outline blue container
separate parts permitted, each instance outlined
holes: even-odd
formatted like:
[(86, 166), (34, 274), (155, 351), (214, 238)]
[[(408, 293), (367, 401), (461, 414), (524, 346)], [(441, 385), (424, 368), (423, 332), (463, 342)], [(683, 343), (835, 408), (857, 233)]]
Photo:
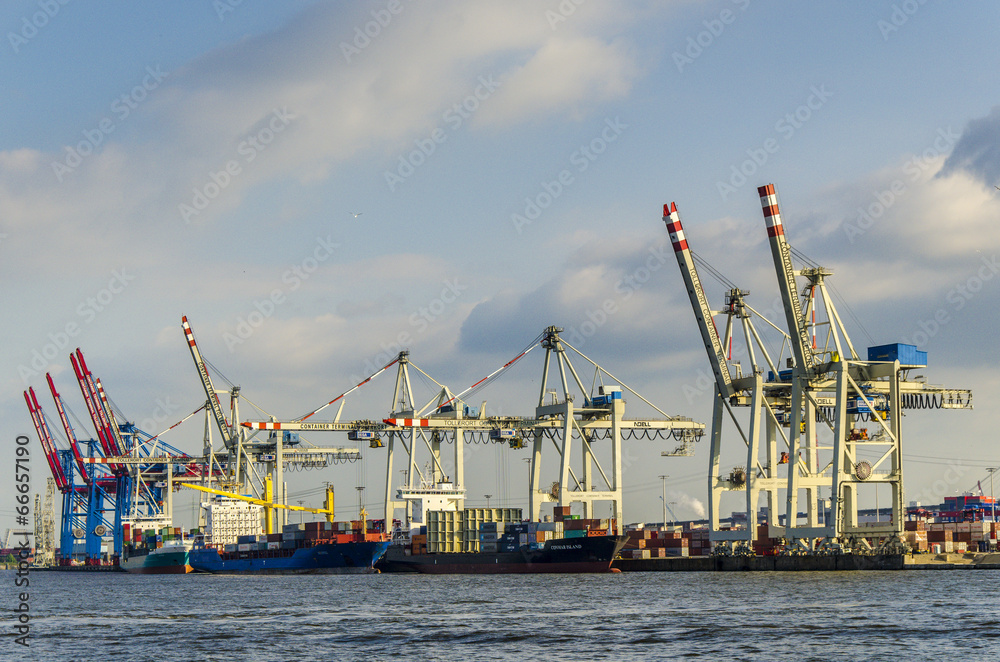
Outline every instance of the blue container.
[(927, 352), (918, 350), (915, 345), (911, 345), (900, 343), (895, 343), (878, 346), (868, 347), (868, 361), (899, 361), (901, 365), (916, 366), (923, 367), (927, 365)]
[[(790, 381), (792, 376), (792, 370), (790, 369), (779, 371), (777, 377), (777, 381), (784, 382)], [(768, 371), (768, 375), (767, 382), (776, 382), (775, 374), (773, 371)]]

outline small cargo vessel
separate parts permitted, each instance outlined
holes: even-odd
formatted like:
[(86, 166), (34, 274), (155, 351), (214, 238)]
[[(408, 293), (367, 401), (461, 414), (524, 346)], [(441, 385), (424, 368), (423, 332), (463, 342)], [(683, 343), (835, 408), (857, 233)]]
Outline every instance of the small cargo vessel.
[(129, 545), (125, 547), (123, 555), (119, 563), (120, 568), (130, 573), (143, 574), (184, 574), (193, 571), (189, 558), (193, 543), (186, 540), (172, 540), (163, 543), (162, 547), (148, 547), (144, 545), (136, 546)]

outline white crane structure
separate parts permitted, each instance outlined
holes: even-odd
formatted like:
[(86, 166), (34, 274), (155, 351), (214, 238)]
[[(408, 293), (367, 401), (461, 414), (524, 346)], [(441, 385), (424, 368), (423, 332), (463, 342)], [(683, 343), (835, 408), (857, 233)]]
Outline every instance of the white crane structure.
[[(623, 522), (623, 469), (622, 440), (655, 440), (672, 439), (678, 442), (674, 450), (663, 455), (693, 455), (693, 442), (701, 437), (705, 426), (688, 418), (667, 414), (560, 337), (561, 328), (550, 326), (545, 330), (541, 343), (546, 351), (535, 419), (531, 425), (533, 435), (529, 508), (533, 519), (539, 519), (541, 502), (548, 500), (564, 507), (573, 502), (583, 502), (584, 518), (593, 518), (595, 502), (610, 502), (612, 511), (619, 524)], [(558, 490), (544, 490), (541, 476), (542, 453), (547, 438), (558, 452)], [(659, 413), (663, 418), (626, 419), (623, 392), (627, 392)], [(585, 385), (566, 354), (567, 347), (591, 365), (594, 371), (590, 386)], [(550, 368), (554, 359), (558, 370), (558, 391), (549, 391)], [(571, 384), (580, 390), (582, 404), (577, 404)], [(579, 457), (579, 473), (573, 469), (574, 456)], [(602, 454), (608, 463), (609, 471), (599, 462)], [(608, 447), (601, 452), (597, 452), (606, 440)]]
[[(389, 415), (379, 423), (367, 420), (342, 421), (343, 399), (354, 388), (300, 419), (288, 422), (244, 422), (242, 426), (253, 429), (347, 431), (351, 440), (369, 440), (371, 448), (383, 448), (381, 437), (386, 436), (385, 520), (391, 523), (397, 509), (404, 509), (408, 523), (414, 503), (429, 495), (463, 509), (466, 494), (465, 447), (467, 443), (504, 443), (514, 449), (525, 448), (531, 441), (529, 507), (532, 519), (539, 520), (542, 503), (565, 505), (581, 501), (587, 518), (593, 514), (595, 502), (609, 502), (616, 517), (622, 519), (623, 468), (622, 440), (673, 439), (672, 450), (661, 455), (692, 455), (694, 442), (702, 436), (705, 426), (684, 417), (668, 415), (560, 338), (558, 327), (549, 327), (526, 348), (502, 366), (457, 395), (411, 362), (408, 351), (402, 351), (393, 361), (353, 388), (363, 386), (395, 363), (398, 367)], [(462, 397), (479, 390), (538, 347), (546, 351), (540, 392), (534, 417), (486, 416), (485, 400), (477, 411), (467, 405)], [(627, 391), (662, 415), (662, 419), (625, 420), (623, 391)], [(438, 389), (426, 402), (416, 402), (411, 380), (411, 369), (416, 370)], [(588, 388), (570, 362), (565, 349), (571, 349), (594, 367), (593, 382)], [(335, 420), (326, 422), (306, 420), (314, 414), (339, 400), (340, 406)], [(398, 452), (404, 453), (405, 477), (400, 488), (395, 478)], [(543, 478), (543, 451), (555, 448), (557, 461), (545, 464), (551, 475)], [(560, 389), (549, 390), (550, 364), (556, 363)]]
[[(207, 417), (205, 428), (205, 460), (209, 467), (204, 479), (206, 487), (217, 470), (225, 476), (217, 482), (232, 492), (244, 493), (248, 490), (261, 499), (267, 494), (267, 477), (272, 475), (275, 487), (275, 503), (283, 506), (287, 505), (287, 491), (284, 479), (284, 469), (293, 465), (300, 468), (324, 468), (329, 462), (354, 461), (361, 457), (356, 448), (300, 447), (299, 435), (274, 420), (241, 426), (239, 408), (240, 386), (233, 386), (230, 392), (230, 422), (223, 412), (220, 401), (186, 315), (182, 319), (182, 328), (207, 398), (206, 410), (211, 412), (222, 438), (224, 460), (220, 463), (212, 447), (210, 427)], [(248, 435), (248, 429), (271, 430), (271, 434), (265, 440), (256, 440), (256, 432)], [(277, 512), (279, 526), (287, 522), (287, 508), (279, 508)]]
[[(691, 455), (694, 443), (703, 433), (704, 425), (684, 417), (668, 415), (560, 338), (561, 329), (550, 325), (531, 345), (502, 367), (457, 396), (449, 396), (446, 389), (419, 411), (397, 411), (395, 417), (384, 420), (395, 428), (408, 429), (410, 466), (408, 477), (412, 489), (416, 467), (412, 450), (415, 438), (421, 437), (432, 453), (434, 471), (439, 470), (439, 445), (442, 440), (453, 442), (456, 448), (454, 486), (457, 491), (465, 487), (461, 448), (469, 437), (500, 443), (506, 442), (513, 448), (522, 448), (527, 437), (531, 439), (529, 494), (530, 518), (539, 520), (543, 503), (565, 506), (577, 501), (583, 504), (585, 517), (591, 517), (596, 502), (609, 502), (617, 520), (622, 521), (623, 476), (622, 439), (674, 439), (677, 447), (666, 455)], [(540, 391), (534, 417), (485, 417), (485, 401), (477, 416), (469, 417), (471, 410), (462, 402), (461, 396), (483, 384), (539, 346), (546, 350)], [(636, 420), (624, 418), (623, 389), (655, 409), (665, 418)], [(567, 357), (566, 348), (571, 349), (595, 368), (593, 381), (588, 389)], [(543, 450), (549, 447), (548, 440), (559, 456), (550, 477), (543, 478)], [(554, 360), (557, 367), (560, 390), (549, 390), (550, 366)], [(407, 382), (397, 380), (397, 398)], [(595, 442), (610, 442), (596, 453)], [(580, 405), (571, 385), (579, 389)], [(391, 459), (386, 480), (391, 480)], [(434, 407), (434, 414), (421, 414)]]
[[(758, 188), (788, 333), (756, 312), (745, 302), (747, 292), (734, 287), (726, 293), (726, 337), (720, 339), (704, 292), (674, 203), (664, 206), (664, 219), (717, 382), (712, 426), (709, 479), (711, 539), (731, 550), (733, 542), (747, 550), (757, 531), (756, 512), (763, 493), (769, 537), (785, 537), (798, 552), (825, 549), (866, 549), (870, 538), (883, 548), (898, 547), (903, 525), (902, 409), (916, 408), (972, 409), (972, 391), (930, 385), (909, 376), (911, 370), (926, 366), (926, 354), (911, 346), (895, 344), (869, 348), (868, 357), (860, 357), (846, 330), (824, 281), (833, 272), (817, 265), (795, 271), (792, 262), (793, 249), (787, 241), (773, 184)], [(889, 486), (893, 514), (888, 521), (862, 522), (859, 514), (862, 490), (872, 494), (880, 486)], [(721, 497), (725, 492), (744, 492), (748, 525), (742, 530), (722, 530), (719, 517)], [(746, 466), (724, 469), (720, 459), (727, 448), (723, 425), (727, 412), (746, 448)], [(739, 374), (730, 378), (730, 358), (723, 349), (731, 343), (735, 319), (742, 328), (751, 370), (743, 377), (740, 364), (732, 364)], [(753, 322), (756, 317), (778, 331), (784, 339), (777, 363), (771, 358)], [(732, 407), (750, 407), (749, 426), (743, 426)], [(822, 519), (823, 490), (830, 496), (831, 517)], [(805, 505), (805, 522), (800, 519), (800, 505)]]

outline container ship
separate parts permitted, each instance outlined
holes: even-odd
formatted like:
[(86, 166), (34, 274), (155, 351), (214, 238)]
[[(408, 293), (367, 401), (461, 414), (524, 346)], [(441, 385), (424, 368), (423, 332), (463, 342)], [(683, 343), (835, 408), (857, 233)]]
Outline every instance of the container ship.
[(416, 572), (428, 574), (475, 574), (542, 573), (598, 573), (611, 571), (611, 564), (627, 541), (626, 536), (590, 535), (549, 539), (539, 543), (520, 544), (515, 540), (523, 534), (510, 532), (516, 526), (528, 527), (531, 523), (520, 525), (511, 525), (498, 540), (498, 551), (428, 553), (419, 547), (398, 544), (391, 546), (377, 566), (381, 570), (387, 572)]
[[(627, 537), (616, 535), (617, 524), (614, 520), (582, 519), (569, 513), (570, 507), (554, 508), (553, 522), (521, 522), (521, 509), (503, 508), (478, 508), (429, 510), (413, 508), (419, 521), (426, 517), (426, 525), (411, 520), (405, 531), (402, 527), (394, 536), (394, 543), (376, 567), (383, 572), (415, 572), (431, 574), (487, 573), (595, 573), (611, 571), (611, 564), (627, 541)], [(430, 496), (436, 495), (454, 503), (461, 494), (449, 485), (443, 484), (429, 489), (414, 488), (401, 490), (401, 497), (413, 501), (428, 501)]]
[(363, 521), (355, 522), (313, 522), (283, 525), (281, 533), (240, 535), (235, 544), (224, 544), (218, 547), (197, 538), (188, 560), (194, 572), (218, 574), (355, 574), (373, 572), (375, 564), (385, 553), (390, 543), (384, 533), (378, 530), (368, 531)]

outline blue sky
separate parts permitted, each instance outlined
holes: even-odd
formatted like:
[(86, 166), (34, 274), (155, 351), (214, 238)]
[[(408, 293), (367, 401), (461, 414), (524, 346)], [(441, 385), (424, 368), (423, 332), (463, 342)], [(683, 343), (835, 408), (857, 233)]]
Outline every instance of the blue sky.
[[(677, 201), (693, 248), (767, 307), (777, 294), (755, 186), (776, 183), (790, 242), (836, 273), (832, 281), (865, 328), (850, 327), (859, 346), (911, 339), (929, 352), (928, 381), (975, 390), (976, 411), (908, 414), (907, 497), (916, 499), (942, 477), (949, 457), (964, 459), (967, 470), (947, 491), (966, 490), (998, 459), (990, 439), (998, 385), (992, 336), (999, 291), (996, 271), (1000, 125), (996, 7), (993, 3), (859, 2), (814, 4), (746, 1), (594, 3), (295, 2), (227, 4), (191, 0), (161, 5), (106, 1), (98, 12), (83, 3), (8, 2), (0, 12), (0, 82), (5, 120), (0, 127), (0, 264), (4, 307), (0, 447), (11, 458), (15, 435), (32, 430), (20, 392), (33, 385), (52, 417), (43, 372), (51, 371), (73, 411), (86, 416), (67, 359), (78, 345), (118, 406), (132, 420), (168, 427), (204, 399), (180, 329), (180, 316), (188, 314), (205, 355), (254, 402), (281, 419), (301, 415), (352, 386), (381, 355), (404, 343), (415, 363), (457, 392), (506, 362), (550, 323), (577, 331), (607, 299), (617, 310), (579, 348), (665, 410), (708, 422), (712, 399), (686, 391), (708, 367), (679, 275), (670, 259), (627, 299), (616, 286), (668, 243), (659, 217), (663, 202)], [(632, 449), (642, 461), (627, 471), (626, 515), (629, 520), (659, 519), (659, 474), (671, 474), (668, 488), (680, 504), (704, 501), (705, 443), (694, 458), (660, 459), (658, 447)], [(522, 455), (488, 449), (469, 456), (470, 493), (504, 494), (511, 506), (524, 504)], [(503, 413), (531, 415), (542, 368), (535, 353), (482, 396)], [(307, 481), (333, 480), (346, 492), (363, 483), (370, 508), (384, 486), (384, 456), (372, 452), (362, 464), (308, 475)], [(391, 397), (389, 377), (353, 397), (344, 415), (380, 419)], [(192, 454), (201, 448), (202, 422), (197, 416), (167, 439)], [(238, 330), (277, 291), (280, 302), (244, 339)], [(858, 212), (881, 198), (887, 208), (867, 223)], [(41, 453), (36, 444), (34, 491), (42, 489)], [(721, 306), (721, 285), (709, 284), (713, 305)], [(32, 368), (32, 358), (47, 351), (56, 357)], [(12, 505), (0, 505), (0, 517), (12, 524)], [(347, 440), (327, 436), (311, 441), (332, 446)]]

